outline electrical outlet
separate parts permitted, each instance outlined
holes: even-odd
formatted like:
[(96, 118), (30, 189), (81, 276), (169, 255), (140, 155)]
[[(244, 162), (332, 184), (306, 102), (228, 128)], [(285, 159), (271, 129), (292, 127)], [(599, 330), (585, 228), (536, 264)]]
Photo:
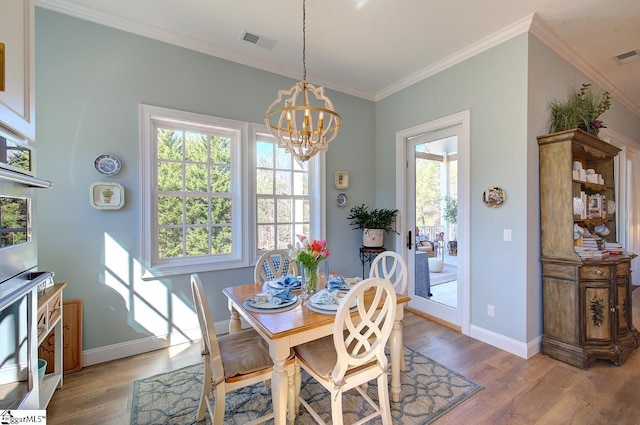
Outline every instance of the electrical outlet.
[(495, 317), (495, 306), (491, 305), (487, 305), (487, 315), (490, 317)]
[(503, 240), (506, 241), (512, 241), (512, 230), (510, 229), (504, 229), (503, 232)]

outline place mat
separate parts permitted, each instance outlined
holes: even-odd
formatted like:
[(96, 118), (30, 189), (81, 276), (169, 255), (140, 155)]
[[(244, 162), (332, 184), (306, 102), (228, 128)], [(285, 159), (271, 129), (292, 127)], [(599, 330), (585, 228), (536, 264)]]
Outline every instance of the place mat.
[(249, 311), (259, 313), (279, 313), (285, 311), (291, 310), (295, 308), (299, 305), (301, 301), (299, 297), (296, 297), (295, 301), (291, 304), (287, 304), (282, 307), (268, 308), (269, 309), (254, 307), (246, 299), (243, 303), (243, 306)]

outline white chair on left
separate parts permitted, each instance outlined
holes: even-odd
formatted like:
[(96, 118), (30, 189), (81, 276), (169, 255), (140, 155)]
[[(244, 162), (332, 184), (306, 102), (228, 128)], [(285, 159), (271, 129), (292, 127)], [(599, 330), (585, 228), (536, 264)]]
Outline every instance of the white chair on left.
[[(208, 409), (213, 425), (222, 425), (224, 421), (225, 409), (225, 399), (227, 393), (270, 379), (273, 371), (273, 363), (269, 354), (268, 345), (255, 330), (251, 329), (222, 336), (218, 338), (215, 332), (208, 302), (206, 298), (201, 280), (197, 274), (191, 274), (191, 281), (192, 294), (202, 334), (204, 365), (204, 380), (196, 421), (202, 421)], [(263, 423), (273, 418), (275, 414), (271, 413), (246, 423), (251, 424)], [(293, 355), (286, 365), (288, 375), (293, 377), (295, 361)], [(289, 400), (289, 423), (293, 425), (294, 417), (293, 412), (294, 400)], [(290, 379), (290, 394), (294, 394), (293, 379)]]
[[(393, 285), (396, 292), (403, 295), (407, 295), (408, 287), (408, 268), (402, 256), (394, 251), (384, 251), (376, 257), (371, 264), (370, 271), (370, 277), (379, 277), (389, 280)], [(404, 371), (407, 369), (404, 354), (400, 357), (400, 368)]]

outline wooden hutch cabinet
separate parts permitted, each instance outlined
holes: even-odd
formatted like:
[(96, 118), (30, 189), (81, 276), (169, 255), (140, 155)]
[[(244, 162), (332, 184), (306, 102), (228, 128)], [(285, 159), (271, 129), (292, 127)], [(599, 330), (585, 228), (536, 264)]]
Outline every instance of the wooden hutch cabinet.
[[(632, 324), (631, 278), (630, 262), (636, 255), (625, 252), (602, 259), (583, 259), (574, 248), (574, 224), (593, 231), (594, 226), (606, 225), (610, 232), (603, 239), (610, 243), (615, 242), (616, 234), (615, 213), (604, 214), (600, 217), (584, 218), (574, 214), (573, 199), (584, 192), (589, 196), (600, 195), (613, 202), (615, 198), (614, 159), (619, 152), (618, 148), (581, 130), (570, 130), (538, 137), (540, 162), (541, 252), (543, 296), (543, 328), (542, 353), (586, 370), (596, 359), (607, 359), (618, 365), (622, 364), (638, 343), (640, 335)], [(602, 176), (602, 181), (595, 183), (575, 179), (572, 171), (574, 162), (580, 162), (584, 169), (589, 169)]]

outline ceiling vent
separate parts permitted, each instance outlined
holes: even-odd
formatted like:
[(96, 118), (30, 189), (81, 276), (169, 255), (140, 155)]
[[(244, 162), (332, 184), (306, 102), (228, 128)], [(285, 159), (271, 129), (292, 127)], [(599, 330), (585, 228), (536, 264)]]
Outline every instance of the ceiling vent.
[(621, 54), (614, 57), (620, 64), (625, 64), (640, 59), (640, 50), (636, 49)]
[(274, 50), (273, 49), (277, 43), (277, 40), (246, 31), (242, 35), (242, 40), (270, 50)]

